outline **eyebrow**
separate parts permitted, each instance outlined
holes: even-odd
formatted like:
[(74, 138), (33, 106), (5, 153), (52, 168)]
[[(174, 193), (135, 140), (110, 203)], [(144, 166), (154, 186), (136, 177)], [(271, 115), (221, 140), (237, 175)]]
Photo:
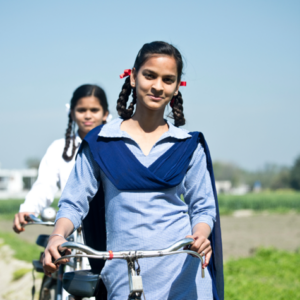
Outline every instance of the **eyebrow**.
[[(155, 74), (158, 74), (156, 72), (149, 69), (144, 69), (143, 72), (147, 72)], [(164, 75), (164, 77), (175, 78), (176, 78), (176, 75), (170, 74), (166, 74), (168, 75)]]

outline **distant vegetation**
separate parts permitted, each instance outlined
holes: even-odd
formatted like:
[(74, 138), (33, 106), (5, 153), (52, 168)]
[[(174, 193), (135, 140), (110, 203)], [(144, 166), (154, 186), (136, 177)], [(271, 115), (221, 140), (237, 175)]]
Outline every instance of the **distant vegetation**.
[(300, 192), (292, 191), (293, 190), (287, 191), (279, 190), (277, 191), (273, 191), (257, 193), (251, 193), (243, 195), (233, 195), (221, 194), (218, 196), (219, 200), (219, 204), (220, 214), (230, 214), (234, 211), (242, 209), (249, 209), (253, 210), (257, 212), (265, 211), (281, 213), (287, 212), (291, 210), (295, 211), (300, 212)]
[[(0, 200), (0, 218), (3, 219), (10, 219), (12, 220), (14, 216), (19, 210), (20, 206), (24, 201), (24, 199), (10, 199), (8, 200)], [(57, 203), (58, 205), (58, 199), (55, 199), (51, 206), (58, 210)]]
[(215, 176), (215, 179), (220, 181), (225, 180), (230, 180), (233, 186), (237, 186), (240, 184), (247, 184), (252, 188), (256, 182), (260, 182), (263, 189), (269, 189), (273, 190), (282, 189), (289, 189), (300, 190), (300, 155), (295, 161), (291, 168), (287, 167), (278, 166), (273, 164), (268, 164), (262, 169), (258, 171), (254, 172), (247, 171), (231, 163), (215, 162), (213, 164)]
[[(278, 213), (285, 213), (293, 210), (300, 213), (300, 192), (291, 190), (278, 190), (276, 191), (266, 191), (259, 193), (251, 193), (243, 195), (237, 195), (221, 194), (218, 196), (220, 213), (221, 215), (225, 215), (232, 214), (234, 211), (242, 209), (250, 209), (256, 212), (267, 211), (271, 213), (273, 212)], [(0, 219), (12, 220), (15, 214), (19, 211), (20, 204), (24, 202), (24, 200), (18, 200), (0, 200)], [(51, 206), (58, 210), (57, 203), (58, 205), (58, 199), (55, 200)]]

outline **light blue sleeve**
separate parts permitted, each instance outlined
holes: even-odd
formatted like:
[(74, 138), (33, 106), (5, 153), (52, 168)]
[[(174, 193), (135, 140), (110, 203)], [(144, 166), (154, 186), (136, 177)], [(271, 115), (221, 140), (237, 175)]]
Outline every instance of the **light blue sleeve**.
[(61, 218), (67, 218), (72, 221), (75, 230), (79, 227), (82, 221), (86, 216), (89, 210), (89, 201), (91, 201), (97, 192), (100, 184), (100, 167), (95, 161), (87, 144), (84, 144), (82, 150), (78, 153), (75, 164), (72, 170), (66, 185), (62, 193), (59, 203), (58, 202), (59, 210), (56, 219), (56, 221)]
[(212, 187), (211, 181), (209, 173), (207, 169), (206, 158), (203, 147), (199, 144), (194, 153), (188, 170), (185, 179), (185, 188), (184, 199), (186, 203), (189, 207), (189, 214), (192, 228), (197, 224), (201, 222), (208, 224), (212, 231), (216, 216), (216, 210), (214, 197)]

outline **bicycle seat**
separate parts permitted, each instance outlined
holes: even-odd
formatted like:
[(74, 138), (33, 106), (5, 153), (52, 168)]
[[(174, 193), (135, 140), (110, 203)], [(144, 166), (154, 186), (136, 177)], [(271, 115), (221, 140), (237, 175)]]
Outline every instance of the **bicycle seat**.
[(80, 271), (68, 272), (64, 273), (63, 278), (63, 288), (70, 294), (74, 296), (81, 297), (92, 297), (96, 295), (99, 286), (101, 281), (100, 275), (100, 271), (86, 270), (78, 270)]

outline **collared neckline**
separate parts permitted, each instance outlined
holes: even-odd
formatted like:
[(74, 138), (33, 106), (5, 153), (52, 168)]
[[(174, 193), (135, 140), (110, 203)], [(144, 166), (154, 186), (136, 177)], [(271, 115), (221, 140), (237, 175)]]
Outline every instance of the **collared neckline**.
[[(123, 120), (122, 118), (116, 118), (103, 126), (101, 130), (98, 135), (101, 137), (110, 138), (128, 138), (132, 140), (133, 140), (131, 136), (126, 132), (121, 130), (120, 127)], [(191, 136), (186, 130), (182, 129), (176, 127), (167, 120), (166, 121), (167, 123), (169, 128), (167, 132), (166, 132), (159, 138), (158, 142), (162, 140), (163, 139), (171, 137), (174, 138), (181, 140), (189, 138), (191, 138)]]

